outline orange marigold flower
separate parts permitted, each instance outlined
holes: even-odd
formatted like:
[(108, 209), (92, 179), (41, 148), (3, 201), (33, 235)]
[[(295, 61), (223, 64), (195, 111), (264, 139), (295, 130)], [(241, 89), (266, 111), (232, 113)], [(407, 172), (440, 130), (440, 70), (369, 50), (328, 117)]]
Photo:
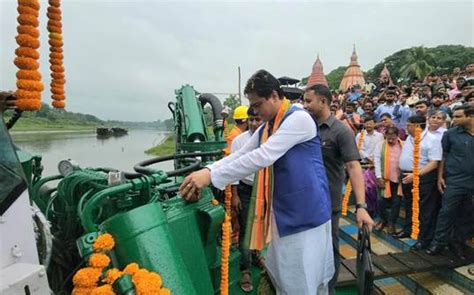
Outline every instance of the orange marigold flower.
[(56, 7), (60, 7), (60, 0), (50, 0), (48, 1), (49, 5)]
[(108, 251), (112, 250), (115, 245), (115, 242), (111, 234), (107, 233), (100, 235), (95, 241), (93, 245), (93, 249), (97, 252)]
[(17, 25), (17, 30), (18, 34), (25, 34), (30, 35), (30, 36), (35, 38), (39, 38), (40, 34), (39, 30), (36, 28), (32, 26), (26, 25), (19, 25), (18, 27)]
[(52, 99), (56, 101), (60, 101), (65, 100), (65, 95), (63, 94), (53, 94), (52, 97)]
[(41, 81), (41, 75), (38, 71), (30, 70), (18, 70), (16, 74), (17, 79), (32, 80), (37, 81)]
[(39, 67), (39, 63), (35, 60), (31, 58), (23, 57), (16, 57), (14, 61), (14, 63), (19, 69), (30, 70), (37, 70)]
[(51, 75), (52, 78), (55, 79), (64, 79), (65, 76), (64, 73), (60, 72), (52, 72)]
[(40, 9), (40, 5), (38, 0), (18, 0), (18, 4), (21, 5), (27, 6), (32, 8), (36, 10), (38, 10)]
[(49, 54), (50, 59), (51, 58), (60, 59), (62, 60), (64, 57), (62, 53), (52, 52)]
[(17, 18), (18, 23), (22, 25), (30, 25), (34, 27), (38, 27), (39, 26), (39, 22), (38, 18), (32, 15), (26, 14), (20, 14)]
[(34, 15), (32, 16), (38, 17), (39, 15), (39, 11), (33, 8), (27, 6), (21, 5), (20, 4), (17, 8), (17, 10), (19, 13), (20, 14), (25, 14)]
[(148, 281), (148, 277), (149, 271), (145, 269), (139, 269), (132, 277), (132, 281), (135, 285), (136, 284), (142, 281)]
[(108, 270), (105, 277), (102, 281), (108, 284), (112, 284), (111, 285), (119, 278), (123, 275), (123, 272), (115, 268)]
[(26, 57), (38, 60), (40, 56), (38, 52), (34, 49), (26, 47), (19, 47), (15, 50), (15, 54), (19, 57)]
[(148, 280), (159, 287), (160, 289), (162, 286), (162, 279), (160, 275), (158, 273), (154, 272), (150, 272), (148, 275)]
[(61, 34), (55, 33), (53, 32), (49, 34), (49, 38), (51, 39), (62, 40), (63, 38)]
[(61, 53), (63, 52), (63, 49), (60, 47), (50, 47), (50, 51), (52, 52)]
[(39, 81), (30, 80), (18, 79), (16, 83), (17, 84), (17, 88), (20, 89), (31, 91), (35, 91), (40, 92), (44, 90), (44, 84)]
[(65, 79), (53, 79), (52, 82), (53, 83), (56, 85), (63, 85), (67, 82), (66, 81)]
[(96, 287), (99, 279), (102, 273), (102, 269), (90, 267), (85, 267), (76, 272), (76, 273), (73, 278), (73, 282), (74, 286), (79, 287), (86, 287), (84, 288)]
[(110, 295), (115, 294), (111, 285), (107, 284), (106, 284), (99, 287), (94, 288), (90, 294), (93, 295)]
[(47, 9), (47, 12), (50, 13), (57, 14), (61, 14), (61, 9), (57, 7), (51, 6), (50, 5)]
[(64, 92), (64, 86), (63, 84), (51, 83), (50, 82), (50, 86), (51, 88), (56, 90), (57, 91), (52, 93), (54, 94), (63, 94)]
[(62, 23), (60, 21), (49, 19), (47, 23), (47, 26), (52, 26), (62, 28)]
[(217, 206), (215, 205), (219, 205), (219, 201), (215, 199), (212, 199), (211, 201), (212, 205)]
[(62, 19), (61, 15), (59, 14), (49, 13), (48, 11), (47, 15), (49, 19), (57, 21), (61, 21)]
[(23, 47), (27, 47), (35, 49), (38, 49), (40, 45), (40, 41), (38, 39), (26, 34), (20, 34), (16, 36), (16, 40), (18, 44), (19, 45)]
[(55, 65), (51, 65), (50, 68), (51, 71), (54, 72), (58, 72), (63, 73), (64, 71), (64, 67), (62, 66)]
[(48, 42), (50, 46), (55, 47), (61, 47), (63, 46), (63, 42), (60, 40), (53, 39), (49, 39)]
[(17, 102), (20, 100), (40, 100), (41, 98), (41, 93), (36, 91), (30, 91), (19, 89), (16, 92)]
[(62, 28), (60, 27), (48, 25), (47, 28), (47, 29), (49, 32), (53, 32), (61, 34), (62, 32)]
[[(32, 111), (39, 110), (41, 107), (41, 100), (39, 99), (20, 99), (17, 95), (16, 105), (19, 110), (28, 111)], [(38, 95), (40, 98), (40, 93), (36, 92)]]
[(139, 265), (136, 263), (132, 263), (128, 264), (124, 269), (123, 272), (127, 274), (129, 274), (133, 276), (139, 269)]
[(63, 109), (65, 107), (65, 103), (64, 101), (54, 100), (52, 102), (53, 107), (57, 108), (58, 109)]
[(74, 288), (72, 292), (72, 295), (90, 295), (93, 289), (94, 288)]
[(49, 59), (50, 64), (57, 65), (62, 65), (63, 63), (61, 59)]
[(170, 295), (171, 293), (171, 291), (167, 288), (163, 288), (159, 290), (161, 291), (160, 292), (159, 295)]
[(93, 253), (89, 258), (89, 265), (96, 268), (103, 268), (107, 267), (110, 263), (110, 259), (106, 254), (100, 253)]

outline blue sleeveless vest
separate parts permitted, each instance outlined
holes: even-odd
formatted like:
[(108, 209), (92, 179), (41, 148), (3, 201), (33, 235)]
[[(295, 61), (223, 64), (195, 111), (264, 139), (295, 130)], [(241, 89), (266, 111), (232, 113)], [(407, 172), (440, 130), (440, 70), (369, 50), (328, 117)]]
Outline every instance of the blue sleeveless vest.
[[(322, 158), (320, 139), (318, 135), (313, 138), (305, 142), (295, 145), (273, 164), (274, 183), (272, 207), (280, 237), (286, 236), (314, 228), (325, 223), (331, 219), (331, 204), (326, 173)], [(305, 111), (297, 107), (292, 107), (282, 119), (281, 123), (295, 111)]]

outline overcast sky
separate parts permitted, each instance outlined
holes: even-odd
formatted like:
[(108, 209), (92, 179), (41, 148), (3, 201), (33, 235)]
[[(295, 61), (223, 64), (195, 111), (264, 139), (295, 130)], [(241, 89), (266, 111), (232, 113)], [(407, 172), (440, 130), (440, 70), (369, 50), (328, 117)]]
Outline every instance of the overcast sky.
[[(308, 75), (319, 52), (326, 74), (339, 65), (348, 65), (354, 42), (363, 71), (368, 70), (385, 57), (401, 49), (422, 45), (429, 47), (445, 44), (460, 44), (473, 47), (473, 1), (442, 2), (424, 1), (330, 2), (222, 2), (104, 1), (62, 1), (64, 48), (66, 74), (67, 110), (93, 114), (103, 119), (146, 121), (169, 118), (170, 114), (166, 106), (167, 102), (174, 99), (174, 90), (187, 83), (193, 85), (199, 92), (237, 93), (237, 67), (241, 65), (243, 86), (250, 75), (258, 69), (265, 68), (278, 77), (283, 75), (298, 78)], [(0, 90), (14, 89), (16, 68), (13, 64), (16, 32), (16, 1), (0, 0)], [(41, 70), (45, 85), (49, 85), (49, 74), (46, 17), (47, 0), (43, 0), (41, 10)], [(43, 101), (50, 103), (50, 94), (47, 89), (43, 94)]]

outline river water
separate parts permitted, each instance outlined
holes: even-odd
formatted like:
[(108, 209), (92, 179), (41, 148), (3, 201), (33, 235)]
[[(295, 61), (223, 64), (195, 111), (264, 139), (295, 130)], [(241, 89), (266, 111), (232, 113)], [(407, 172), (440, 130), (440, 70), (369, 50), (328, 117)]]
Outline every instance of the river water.
[[(64, 131), (56, 131), (14, 132), (12, 135), (13, 142), (22, 149), (32, 154), (42, 156), (42, 162), (44, 167), (43, 176), (58, 174), (57, 165), (60, 160), (71, 159), (77, 162), (81, 168), (90, 167), (109, 167), (124, 171), (133, 172), (133, 166), (139, 162), (152, 157), (144, 153), (144, 151), (162, 142), (166, 137), (166, 133), (154, 130), (135, 130), (131, 129), (128, 134), (120, 137), (98, 138), (95, 131), (84, 132)], [(172, 170), (173, 166), (173, 162), (165, 162), (154, 165), (153, 167), (167, 171)]]

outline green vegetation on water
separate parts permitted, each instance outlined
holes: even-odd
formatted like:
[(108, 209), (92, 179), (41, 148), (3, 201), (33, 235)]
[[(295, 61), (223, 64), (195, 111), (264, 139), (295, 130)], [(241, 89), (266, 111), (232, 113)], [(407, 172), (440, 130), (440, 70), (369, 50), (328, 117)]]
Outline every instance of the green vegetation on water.
[(162, 143), (145, 151), (146, 155), (147, 154), (159, 156), (165, 155), (174, 154), (175, 152), (176, 145), (174, 136), (170, 135), (162, 142)]

